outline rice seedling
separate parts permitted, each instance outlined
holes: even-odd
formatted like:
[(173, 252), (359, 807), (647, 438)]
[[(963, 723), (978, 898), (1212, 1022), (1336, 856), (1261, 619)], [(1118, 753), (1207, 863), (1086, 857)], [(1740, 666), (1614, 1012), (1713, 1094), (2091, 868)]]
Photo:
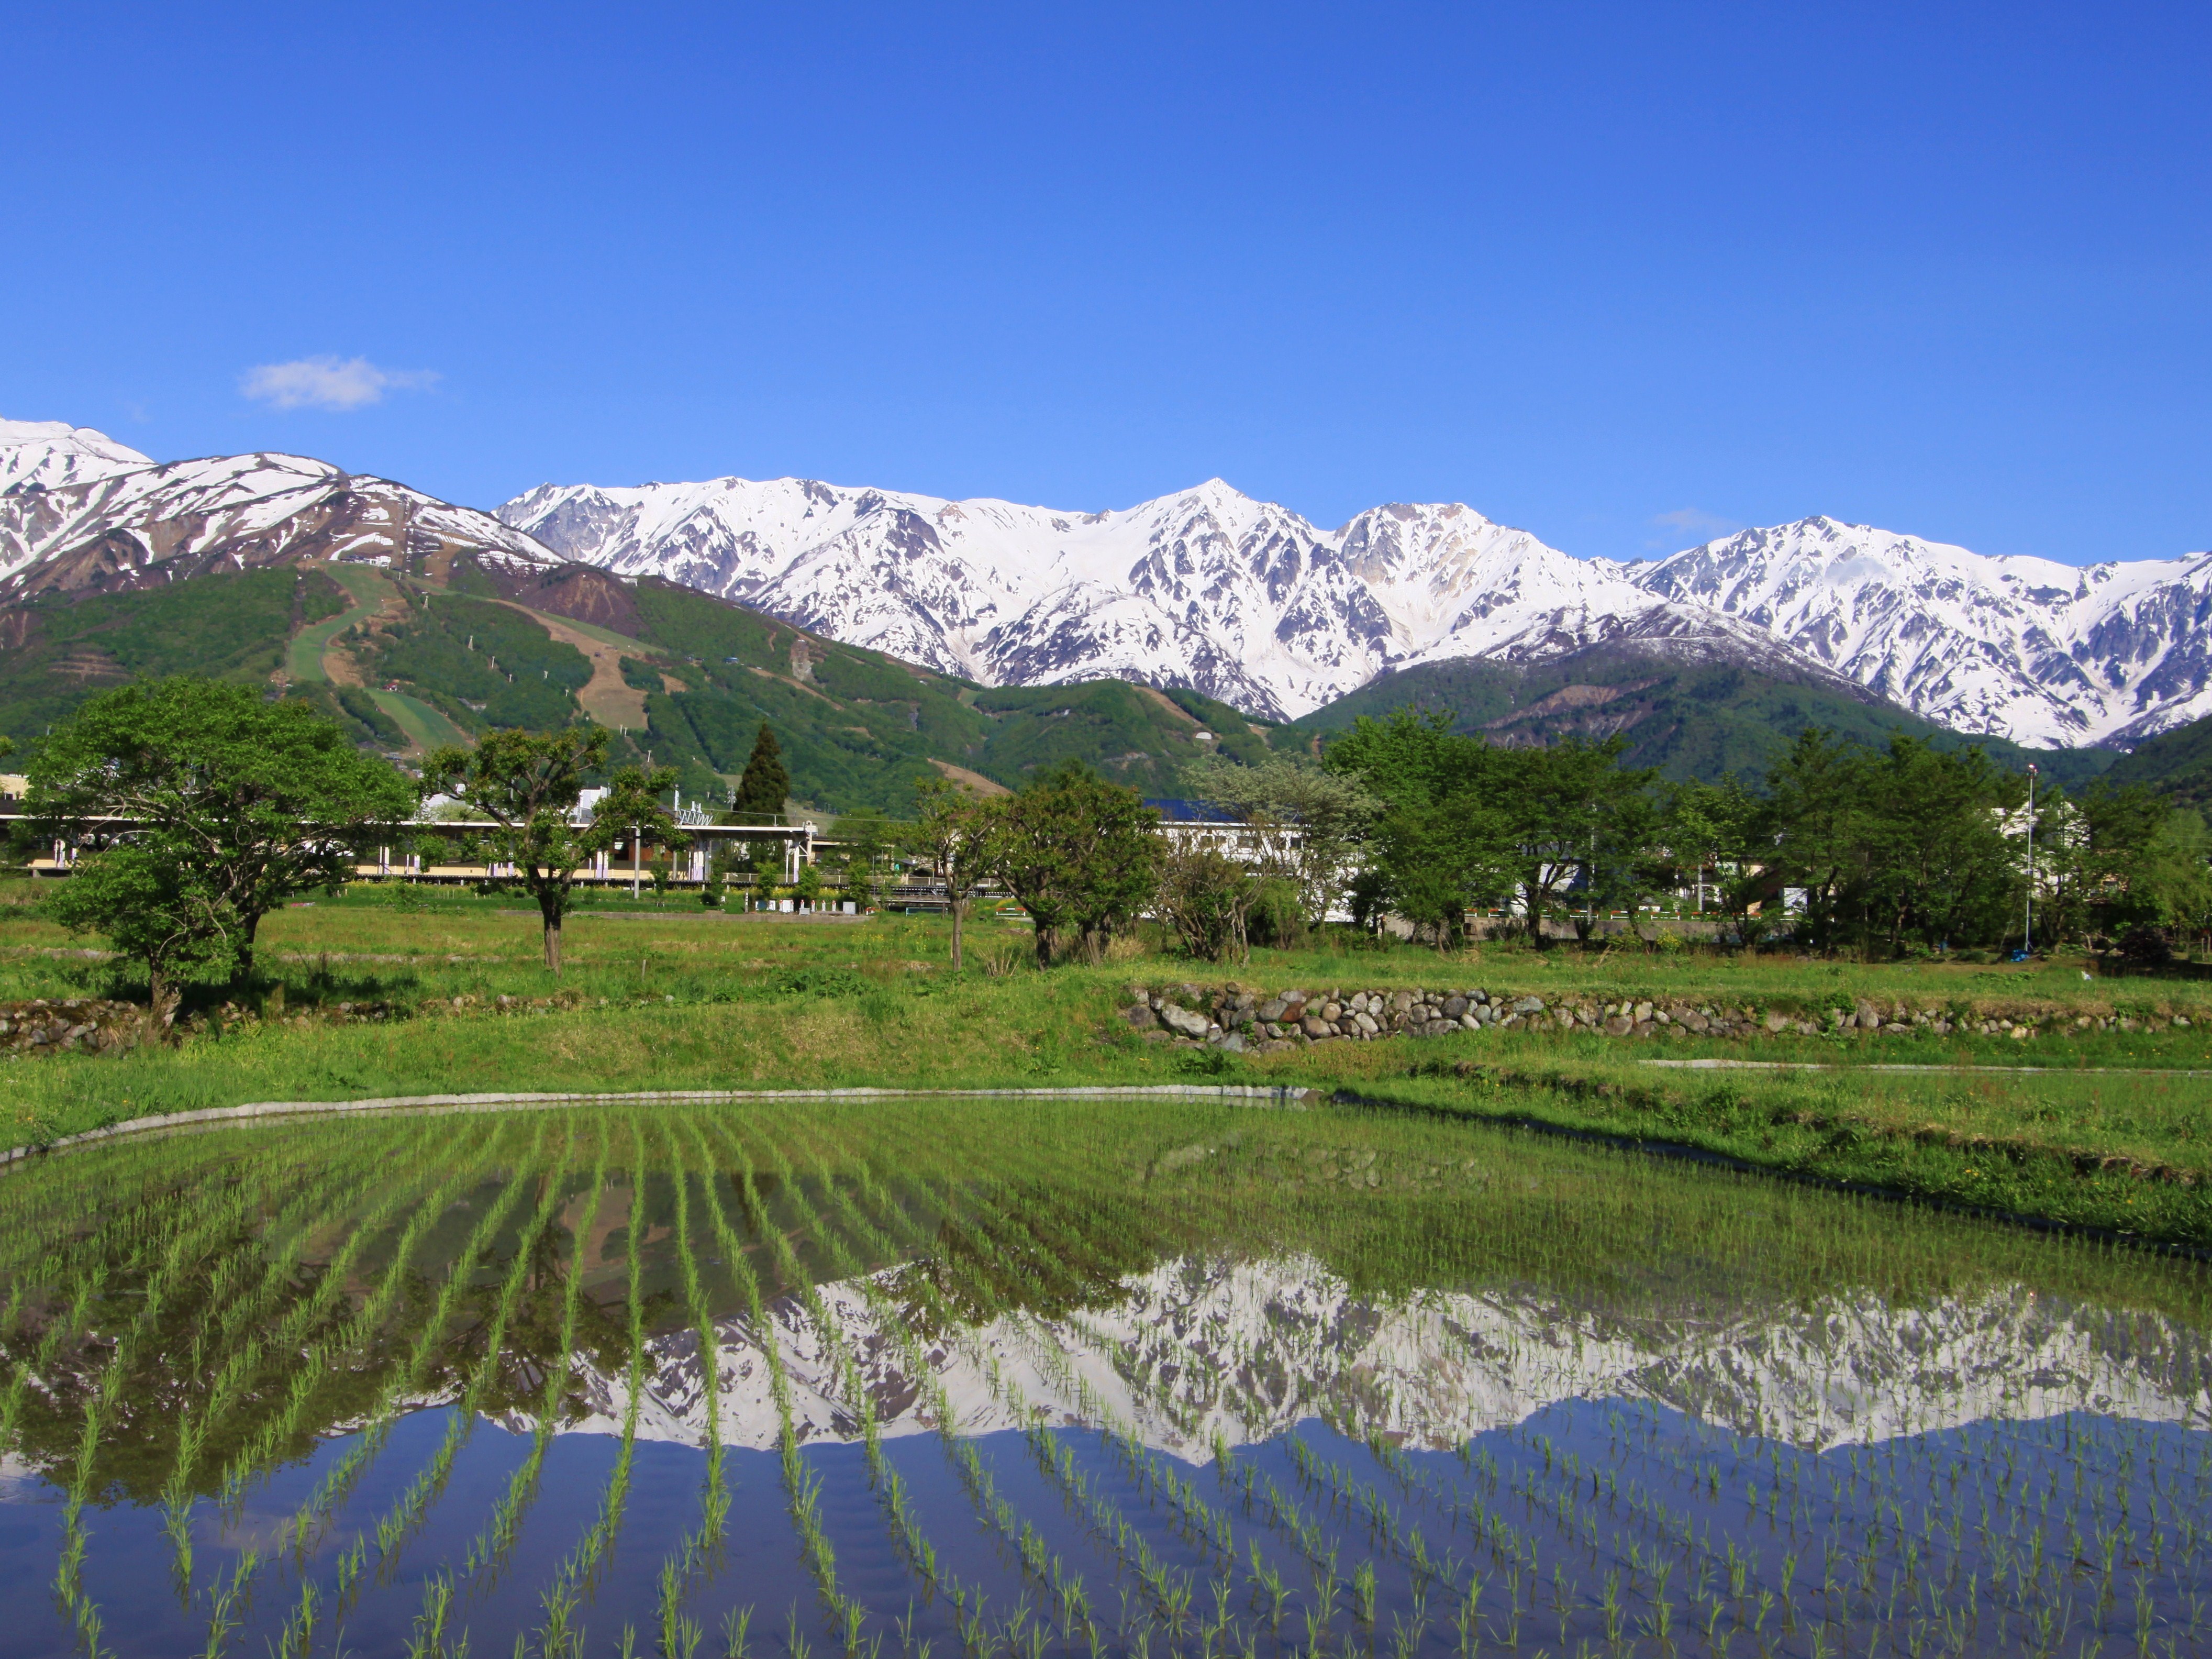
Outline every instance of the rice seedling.
[[(13, 1445), (57, 1498), (50, 1574), (60, 1640), (88, 1651), (187, 1613), (145, 1603), (94, 1531), (167, 1521), (194, 1625), (168, 1645), (306, 1652), (366, 1612), (448, 1654), (478, 1630), (540, 1653), (582, 1654), (585, 1618), (669, 1654), (749, 1645), (750, 1618), (709, 1640), (702, 1581), (732, 1573), (735, 1607), (782, 1593), (767, 1559), (802, 1565), (821, 1607), (784, 1644), (915, 1659), (933, 1644), (979, 1658), (1491, 1653), (1960, 1654), (2189, 1651), (2202, 1645), (2212, 1496), (2212, 1299), (2203, 1267), (1596, 1152), (1359, 1110), (1278, 1115), (1186, 1103), (882, 1103), (512, 1116), (240, 1133), (244, 1158), (124, 1145), (27, 1170), (0, 1199), (26, 1215), (88, 1214), (37, 1249), (0, 1246), (0, 1356)], [(453, 1516), (471, 1428), (489, 1409), (521, 1416), (529, 1438), (474, 1515)], [(643, 1470), (663, 1515), (672, 1470), (700, 1492), (637, 1571), (607, 1571)], [(196, 1495), (213, 1480), (221, 1531), (241, 1525), (251, 1492), (281, 1492), (246, 1550), (217, 1540), (209, 1582), (189, 1578)], [(446, 1409), (422, 1463), (358, 1489), (408, 1410)], [(586, 1529), (552, 1547), (523, 1514), (556, 1490)], [(571, 1388), (611, 1450), (578, 1488)], [(752, 1457), (781, 1477), (782, 1504), (732, 1512)], [(916, 1431), (935, 1437), (949, 1478), (933, 1481), (892, 1449)], [(519, 1574), (527, 1625), (489, 1612)], [(282, 1560), (289, 1582), (256, 1610), (256, 1579)], [(425, 1589), (394, 1568), (435, 1543)], [(182, 1409), (141, 1410), (148, 1384)]]
[(562, 1187), (574, 1146), (567, 1135), (550, 1172), (539, 1178), (540, 1196), (519, 1238), (514, 1255), (485, 1327), (483, 1352), (448, 1418), (447, 1430), (432, 1457), (379, 1522), (377, 1531), (380, 1571), (389, 1576), (396, 1565), (401, 1547), (445, 1486), (463, 1441), (474, 1431), (482, 1401), (505, 1357), (501, 1346), (501, 1335), (515, 1312), (532, 1267), (537, 1243), (556, 1213)]
[(584, 1265), (584, 1251), (603, 1197), (605, 1173), (605, 1151), (602, 1141), (585, 1194), (581, 1211), (573, 1230), (571, 1255), (565, 1274), (559, 1335), (550, 1360), (529, 1453), (515, 1471), (485, 1528), (470, 1547), (465, 1570), (471, 1574), (495, 1568), (514, 1546), (524, 1510), (537, 1491), (538, 1477), (569, 1385)]

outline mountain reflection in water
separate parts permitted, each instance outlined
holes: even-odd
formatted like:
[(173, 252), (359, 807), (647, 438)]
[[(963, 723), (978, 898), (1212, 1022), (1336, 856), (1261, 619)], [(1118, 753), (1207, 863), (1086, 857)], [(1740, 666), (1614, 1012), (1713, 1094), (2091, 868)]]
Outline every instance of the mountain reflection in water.
[(1393, 1649), (1401, 1659), (1507, 1643), (1552, 1650), (1839, 1652), (2074, 1650), (2086, 1641), (2198, 1643), (2212, 1492), (2205, 1268), (1799, 1188), (1425, 1121), (1122, 1103), (1106, 1111), (929, 1103), (795, 1110), (572, 1114), (245, 1131), (53, 1159), (0, 1182), (0, 1595), (38, 1613), (0, 1631), (0, 1652), (332, 1651), (479, 1651), (616, 1652), (627, 1624), (672, 1650), (750, 1607), (790, 1646), (1146, 1656)]

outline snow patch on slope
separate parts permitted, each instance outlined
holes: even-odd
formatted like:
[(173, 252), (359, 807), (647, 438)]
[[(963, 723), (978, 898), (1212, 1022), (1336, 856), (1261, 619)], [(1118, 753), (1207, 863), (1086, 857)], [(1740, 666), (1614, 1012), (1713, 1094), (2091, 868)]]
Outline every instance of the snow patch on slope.
[(500, 516), (568, 556), (633, 575), (654, 574), (746, 602), (846, 641), (875, 647), (989, 684), (1035, 684), (1109, 676), (1191, 687), (1265, 716), (1297, 716), (1348, 693), (1386, 671), (1466, 657), (1528, 664), (1611, 641), (1684, 658), (1744, 661), (1765, 672), (1845, 682), (1952, 728), (2048, 746), (2130, 741), (2212, 711), (2212, 556), (2078, 568), (2040, 559), (1999, 558), (1822, 517), (1717, 540), (1652, 564), (1577, 559), (1460, 504), (1385, 504), (1331, 532), (1218, 481), (1119, 511), (1083, 513), (832, 486), (812, 480), (724, 480), (624, 489), (541, 487), (502, 506)]
[[(2212, 1428), (2212, 1404), (2195, 1344), (2178, 1329), (2114, 1347), (2103, 1319), (2021, 1290), (1902, 1308), (1862, 1294), (1709, 1323), (1629, 1321), (1522, 1295), (1437, 1292), (1379, 1303), (1362, 1297), (1319, 1261), (1298, 1255), (1260, 1261), (1185, 1257), (1123, 1280), (1123, 1299), (1102, 1311), (1056, 1321), (1011, 1315), (931, 1345), (927, 1361), (966, 1434), (1029, 1426), (991, 1380), (993, 1367), (1054, 1425), (1100, 1427), (1095, 1401), (1154, 1449), (1202, 1463), (1217, 1433), (1232, 1446), (1272, 1438), (1328, 1411), (1361, 1435), (1381, 1431), (1418, 1448), (1448, 1448), (1571, 1399), (1644, 1398), (1729, 1429), (1817, 1449), (1929, 1432), (1990, 1419), (2029, 1419), (2076, 1411)], [(823, 1285), (817, 1291), (856, 1358), (884, 1437), (929, 1431), (923, 1395), (896, 1334), (884, 1328), (860, 1283)], [(773, 1338), (791, 1380), (795, 1430), (802, 1440), (850, 1441), (860, 1434), (827, 1343), (795, 1300), (769, 1309)], [(781, 1433), (760, 1333), (738, 1317), (716, 1326), (719, 1428), (725, 1443), (771, 1449)], [(653, 1338), (638, 1433), (647, 1437), (703, 1444), (707, 1404), (696, 1332)], [(586, 1413), (569, 1431), (618, 1433), (628, 1401), (620, 1376), (586, 1371)]]

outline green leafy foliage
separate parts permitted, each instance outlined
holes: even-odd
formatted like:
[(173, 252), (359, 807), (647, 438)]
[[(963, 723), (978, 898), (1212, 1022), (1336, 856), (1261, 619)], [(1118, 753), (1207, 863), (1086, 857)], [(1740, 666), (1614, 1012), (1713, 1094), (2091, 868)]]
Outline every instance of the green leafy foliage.
[(671, 847), (688, 842), (659, 799), (672, 774), (648, 775), (634, 768), (617, 770), (587, 824), (578, 822), (577, 809), (587, 779), (605, 770), (611, 738), (604, 727), (573, 728), (550, 732), (492, 732), (471, 749), (441, 748), (425, 763), (422, 788), (452, 795), (466, 811), (493, 823), (477, 852), (510, 872), (491, 884), (519, 888), (536, 901), (540, 911), (545, 965), (556, 975), (561, 969), (561, 935), (578, 871), (631, 835)]
[(2203, 809), (2212, 805), (2212, 717), (2205, 718), (2148, 740), (2113, 763), (2108, 777), (2115, 786), (2140, 785), (2151, 787), (2181, 805)]
[(392, 643), (377, 654), (376, 672), (438, 708), (465, 730), (551, 728), (567, 724), (578, 713), (574, 696), (592, 678), (591, 662), (574, 647), (553, 641), (542, 625), (508, 606), (488, 600), (446, 594), (431, 596), (392, 630)]
[(321, 574), (268, 569), (209, 576), (142, 592), (72, 599), (53, 592), (10, 610), (4, 618), (12, 636), (0, 655), (0, 732), (21, 739), (36, 738), (98, 692), (135, 678), (189, 675), (221, 679), (263, 680), (281, 665), (286, 638), (295, 624), (319, 620), (343, 607), (343, 590)]
[(1571, 735), (1595, 742), (1619, 732), (1627, 739), (1623, 758), (1631, 765), (1656, 768), (1663, 780), (1715, 782), (1731, 774), (1755, 781), (1783, 757), (1802, 730), (1814, 726), (1863, 745), (1879, 747), (1898, 732), (1925, 739), (1937, 750), (1982, 749), (2003, 769), (2020, 773), (2033, 760), (2048, 776), (2075, 785), (2087, 783), (2117, 759), (2108, 750), (2029, 750), (2006, 741), (1951, 732), (1892, 704), (1820, 681), (1793, 681), (1738, 665), (1687, 664), (1616, 647), (1600, 647), (1527, 669), (1468, 659), (1424, 665), (1388, 676), (1271, 733), (1273, 746), (1313, 749), (1364, 718), (1381, 718), (1401, 706), (1443, 712), (1451, 732), (1504, 744), (1551, 743)]
[(1071, 929), (1093, 962), (1102, 959), (1107, 938), (1133, 922), (1155, 899), (1161, 848), (1158, 814), (1132, 792), (1069, 760), (1018, 794), (994, 799), (978, 809), (977, 826), (989, 848), (991, 867), (1030, 915), (1036, 927), (1037, 963), (1047, 966)]
[(78, 897), (63, 899), (70, 926), (98, 929), (150, 965), (158, 1002), (166, 976), (180, 962), (212, 972), (234, 962), (248, 969), (260, 919), (297, 892), (343, 886), (363, 844), (392, 833), (412, 805), (412, 790), (390, 765), (357, 752), (337, 726), (299, 701), (270, 702), (253, 687), (176, 677), (118, 689), (92, 699), (46, 743), (31, 767), (29, 810), (43, 835), (111, 843), (79, 866), (94, 878)]

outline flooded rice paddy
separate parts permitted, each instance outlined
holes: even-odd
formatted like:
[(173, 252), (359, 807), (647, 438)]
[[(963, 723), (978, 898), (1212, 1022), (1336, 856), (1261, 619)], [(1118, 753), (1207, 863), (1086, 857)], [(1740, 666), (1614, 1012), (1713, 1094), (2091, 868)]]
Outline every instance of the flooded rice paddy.
[(0, 1655), (750, 1655), (761, 1659), (1443, 1656), (2186, 1654), (2212, 1651), (2212, 1280), (2202, 1265), (1435, 1120), (1162, 1103), (872, 1102), (861, 1104), (461, 1115), (258, 1126), (113, 1144), (27, 1164), (0, 1181)]

